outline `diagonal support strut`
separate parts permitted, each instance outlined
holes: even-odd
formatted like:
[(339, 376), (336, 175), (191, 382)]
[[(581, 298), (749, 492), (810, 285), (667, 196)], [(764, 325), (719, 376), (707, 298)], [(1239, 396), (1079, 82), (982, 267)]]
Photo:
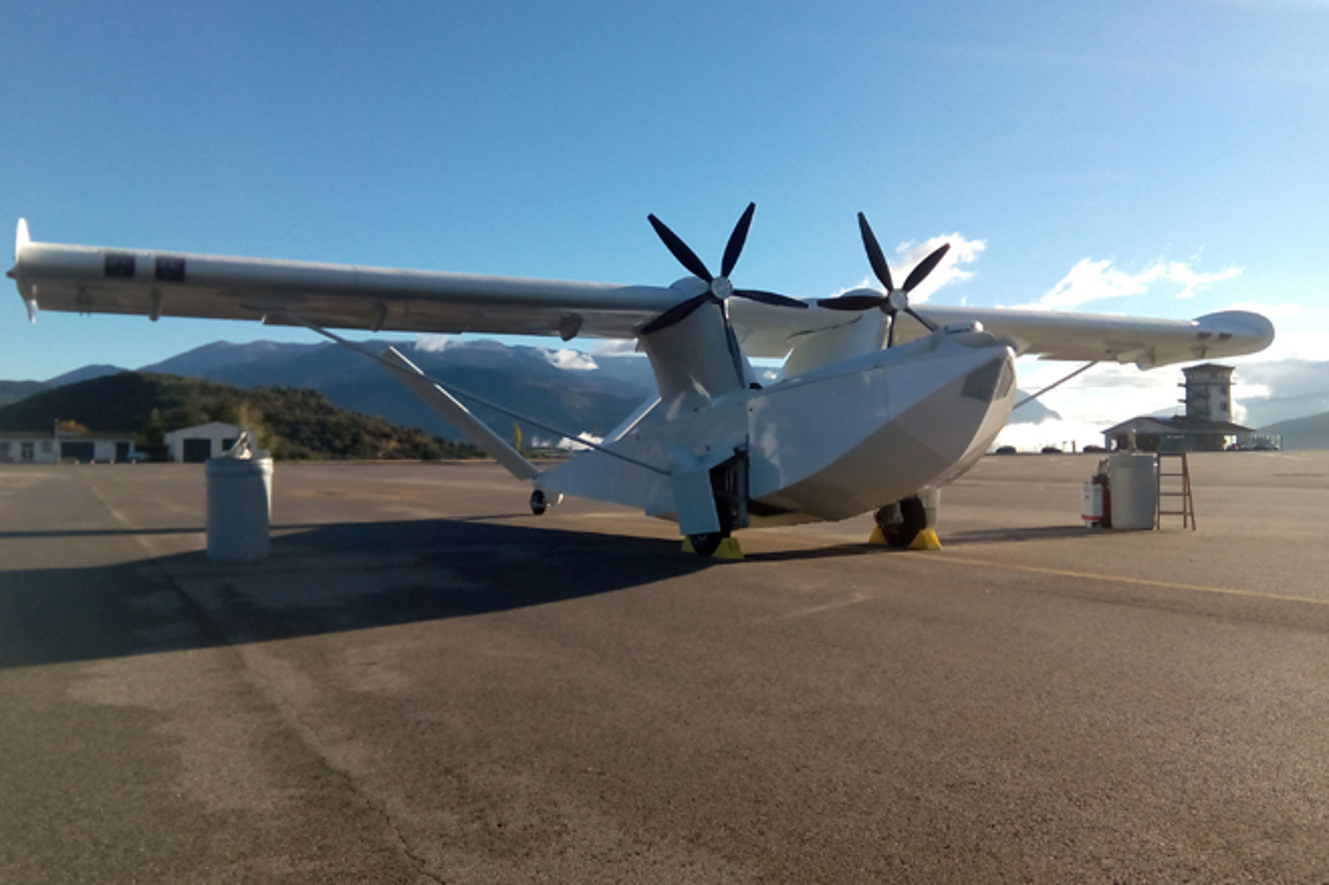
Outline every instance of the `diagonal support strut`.
[(542, 472), (474, 416), (457, 398), (463, 398), (607, 455), (661, 475), (669, 475), (669, 471), (625, 455), (544, 422), (516, 412), (482, 397), (469, 393), (454, 386), (449, 387), (421, 370), (393, 348), (388, 349), (395, 359), (375, 353), (295, 314), (283, 311), (283, 316), (377, 362), (467, 436), (470, 441), (490, 455), (519, 479), (533, 479)]

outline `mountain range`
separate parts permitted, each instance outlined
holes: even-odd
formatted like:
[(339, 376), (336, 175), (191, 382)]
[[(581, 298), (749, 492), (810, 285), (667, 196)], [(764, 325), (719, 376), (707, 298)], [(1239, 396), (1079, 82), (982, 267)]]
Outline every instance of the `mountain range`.
[[(637, 406), (655, 386), (649, 363), (640, 356), (592, 356), (569, 350), (555, 351), (527, 346), (508, 346), (489, 340), (428, 346), (399, 341), (368, 341), (361, 346), (378, 353), (393, 345), (423, 370), (449, 387), (500, 404), (514, 412), (567, 431), (603, 437)], [(459, 433), (371, 360), (336, 344), (227, 343), (218, 341), (147, 367), (143, 371), (220, 381), (242, 387), (273, 386), (315, 388), (340, 408), (378, 416), (398, 425), (416, 427), (445, 438), (456, 439)], [(467, 399), (468, 407), (500, 434), (510, 437), (514, 421), (501, 413)], [(521, 421), (526, 445), (555, 444), (552, 433)]]
[(1262, 433), (1280, 436), (1283, 450), (1329, 449), (1329, 411), (1315, 415), (1280, 422), (1261, 428)]
[[(424, 339), (420, 342), (375, 340), (362, 345), (378, 353), (393, 345), (427, 373), (454, 389), (497, 403), (515, 412), (572, 434), (585, 433), (602, 438), (656, 389), (650, 363), (640, 354), (608, 355), (519, 345), (511, 346), (490, 340), (466, 341)], [(369, 359), (332, 343), (299, 344), (262, 341), (242, 344), (215, 342), (141, 368), (137, 371), (222, 382), (244, 388), (263, 387), (311, 388), (320, 392), (334, 405), (453, 440), (459, 433)], [(47, 389), (125, 370), (112, 366), (88, 366), (44, 382), (0, 382), (0, 406)], [(505, 437), (512, 434), (513, 419), (468, 400), (466, 405)], [(556, 444), (553, 433), (520, 421), (525, 445)], [(1035, 422), (1058, 415), (1035, 400), (1015, 414), (1020, 421)]]

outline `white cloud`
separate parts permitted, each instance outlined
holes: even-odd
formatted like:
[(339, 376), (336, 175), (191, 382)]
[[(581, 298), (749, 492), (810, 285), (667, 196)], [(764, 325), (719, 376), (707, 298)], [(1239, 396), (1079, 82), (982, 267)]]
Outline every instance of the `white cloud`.
[(588, 353), (571, 349), (565, 348), (554, 351), (544, 350), (544, 358), (552, 365), (559, 369), (579, 371), (591, 371), (599, 368), (593, 357)]
[(857, 285), (850, 287), (842, 287), (837, 292), (833, 293), (832, 297), (838, 297), (853, 292), (864, 290), (879, 291), (882, 287), (872, 276), (865, 276)]
[(1235, 376), (1238, 385), (1247, 390), (1250, 397), (1266, 397), (1270, 396), (1291, 397), (1329, 392), (1329, 361), (1296, 359), (1250, 362), (1238, 366)]
[(1233, 394), (1234, 414), (1240, 410), (1243, 417), (1235, 419), (1250, 426), (1261, 427), (1281, 421), (1329, 411), (1329, 361), (1292, 358), (1271, 361), (1264, 359), (1265, 353), (1232, 362), (1236, 365)]
[(1144, 294), (1160, 284), (1175, 284), (1181, 287), (1174, 297), (1181, 299), (1190, 298), (1216, 283), (1238, 277), (1244, 269), (1233, 266), (1220, 271), (1208, 273), (1196, 271), (1191, 264), (1197, 259), (1182, 261), (1167, 261), (1161, 258), (1137, 273), (1130, 273), (1117, 267), (1110, 261), (1085, 258), (1078, 262), (1057, 285), (1039, 300), (1018, 306), (1028, 308), (1058, 310), (1070, 309), (1092, 301)]
[(1329, 306), (1311, 306), (1289, 302), (1277, 304), (1250, 301), (1231, 305), (1229, 309), (1254, 311), (1267, 317), (1275, 324), (1275, 339), (1269, 348), (1259, 353), (1242, 358), (1235, 362), (1272, 362), (1287, 359), (1322, 360), (1329, 352)]
[(595, 356), (622, 356), (631, 355), (638, 352), (636, 339), (605, 339), (594, 342), (587, 351)]
[(414, 349), (419, 351), (433, 353), (441, 352), (446, 349), (454, 336), (446, 334), (430, 334), (422, 333), (417, 335)]
[[(1102, 431), (1131, 417), (1159, 412), (1179, 415), (1185, 408), (1179, 403), (1182, 393), (1178, 385), (1184, 380), (1179, 367), (1174, 366), (1143, 372), (1131, 366), (1105, 364), (1096, 367), (1041, 397), (1040, 402), (1059, 413), (1061, 417), (1034, 424), (1011, 424), (998, 436), (997, 445), (1013, 445), (1023, 451), (1036, 451), (1047, 445), (1069, 448), (1073, 441), (1079, 449), (1088, 444), (1103, 445)], [(1017, 367), (1020, 388), (1031, 393), (1051, 385), (1077, 368), (1075, 364), (1060, 362), (1045, 362), (1027, 358), (1019, 361)]]
[[(1128, 366), (1101, 364), (1039, 399), (1062, 416), (1035, 424), (1011, 424), (998, 436), (997, 445), (1013, 445), (1023, 451), (1036, 451), (1046, 445), (1067, 446), (1072, 440), (1081, 448), (1087, 444), (1102, 445), (1102, 430), (1141, 414), (1184, 414), (1183, 366), (1177, 365), (1144, 371)], [(1280, 421), (1329, 411), (1329, 362), (1323, 359), (1326, 349), (1315, 353), (1317, 359), (1269, 358), (1268, 352), (1221, 362), (1236, 366), (1232, 401), (1234, 422), (1258, 428)], [(1074, 364), (1022, 358), (1016, 365), (1021, 390), (1034, 392), (1057, 381), (1075, 368)], [(1255, 309), (1277, 319), (1280, 313), (1294, 318), (1315, 311), (1289, 304), (1271, 308), (1246, 303), (1236, 309)]]
[(554, 447), (561, 450), (570, 451), (584, 451), (591, 448), (578, 440), (589, 442), (593, 444), (598, 445), (603, 442), (603, 438), (589, 433), (581, 433), (576, 440), (564, 437), (557, 442)]
[(997, 447), (1009, 445), (1020, 451), (1036, 452), (1047, 446), (1055, 446), (1066, 451), (1081, 450), (1087, 445), (1104, 445), (1102, 430), (1111, 425), (1061, 419), (1044, 421), (1037, 424), (1011, 424), (1004, 428), (993, 445)]
[(925, 280), (909, 294), (912, 303), (923, 303), (940, 288), (953, 283), (960, 283), (971, 279), (975, 272), (965, 268), (977, 262), (987, 245), (987, 240), (969, 240), (957, 232), (949, 235), (939, 235), (922, 242), (902, 242), (896, 249), (897, 258), (896, 267), (892, 269), (892, 281), (898, 286), (903, 284), (908, 274), (918, 262), (945, 243), (950, 243), (950, 249)]

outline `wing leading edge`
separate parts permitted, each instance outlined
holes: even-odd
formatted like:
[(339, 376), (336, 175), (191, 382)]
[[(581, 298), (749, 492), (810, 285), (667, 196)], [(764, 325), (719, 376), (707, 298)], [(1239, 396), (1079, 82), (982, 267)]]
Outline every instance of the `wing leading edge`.
[[(669, 287), (547, 280), (32, 242), (20, 220), (12, 276), (29, 308), (73, 312), (252, 320), (288, 324), (291, 316), (326, 327), (406, 332), (503, 334), (632, 339), (647, 321), (697, 293), (684, 281)], [(1190, 320), (1151, 319), (1043, 311), (947, 307), (926, 304), (915, 309), (938, 325), (981, 322), (987, 330), (1011, 343), (1018, 354), (1035, 354), (1047, 359), (1135, 363), (1142, 368), (1257, 352), (1273, 341), (1273, 325), (1260, 314), (1229, 310)], [(858, 313), (817, 308), (799, 310), (737, 299), (729, 304), (733, 325), (749, 357), (783, 358), (802, 336), (858, 321)], [(908, 341), (927, 333), (921, 323), (902, 316), (896, 341)]]
[(672, 288), (515, 278), (331, 264), (41, 243), (28, 240), (22, 221), (12, 272), (24, 300), (45, 310), (177, 317), (262, 320), (280, 324), (285, 313), (328, 327), (411, 332), (516, 334), (571, 337), (633, 338), (638, 327), (684, 297)]

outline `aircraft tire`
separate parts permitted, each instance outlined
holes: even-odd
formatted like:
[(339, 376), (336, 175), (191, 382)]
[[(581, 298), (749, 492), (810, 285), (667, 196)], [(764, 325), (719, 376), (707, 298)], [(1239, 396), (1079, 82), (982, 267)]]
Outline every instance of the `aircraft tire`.
[(700, 556), (709, 557), (717, 551), (725, 535), (721, 532), (706, 533), (689, 535), (688, 538), (696, 554)]
[(897, 549), (906, 549), (927, 526), (926, 510), (921, 500), (914, 495), (898, 502), (898, 520), (893, 519), (894, 504), (876, 510), (874, 517), (888, 546)]

